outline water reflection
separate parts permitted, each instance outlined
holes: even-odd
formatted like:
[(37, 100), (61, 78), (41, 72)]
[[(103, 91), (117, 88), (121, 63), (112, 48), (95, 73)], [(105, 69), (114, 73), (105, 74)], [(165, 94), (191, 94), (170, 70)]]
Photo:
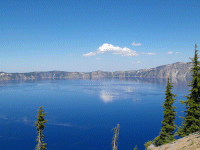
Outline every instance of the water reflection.
[[(146, 96), (147, 95), (158, 94), (163, 90), (162, 92), (164, 93), (165, 89), (160, 89), (161, 88), (166, 87), (167, 82), (167, 78), (138, 78), (140, 77), (135, 78), (131, 77), (132, 78), (104, 78), (96, 80), (91, 80), (85, 81), (88, 83), (82, 82), (72, 82), (77, 80), (60, 80), (63, 81), (70, 81), (70, 83), (68, 82), (63, 82), (63, 84), (59, 84), (59, 86), (49, 86), (48, 90), (56, 90), (64, 92), (71, 92), (75, 91), (79, 88), (81, 90), (85, 91), (86, 94), (93, 95), (91, 94), (99, 95), (99, 97), (103, 102), (108, 103), (112, 102), (115, 100), (119, 100), (126, 99), (134, 97), (133, 102), (139, 101), (141, 100), (141, 96), (145, 96), (144, 93), (141, 93), (141, 90), (145, 91)], [(53, 84), (58, 82), (54, 80), (49, 80), (25, 81), (21, 81), (17, 80), (19, 81), (4, 81), (0, 82), (0, 86), (5, 86), (10, 84), (29, 83), (38, 83), (37, 86), (39, 86), (40, 90), (44, 88), (40, 87), (42, 85), (46, 86), (46, 84)], [(188, 81), (189, 81), (193, 80), (190, 78), (171, 78), (170, 81), (174, 83), (173, 85), (175, 89), (177, 88), (185, 90), (185, 87), (188, 87)], [(151, 83), (149, 84), (139, 84), (141, 83)], [(27, 122), (27, 119), (24, 119), (24, 122)], [(162, 85), (160, 86), (154, 86), (156, 85)], [(29, 86), (26, 86), (26, 88), (29, 88)], [(93, 82), (88, 82), (88, 81), (92, 81)]]
[(100, 93), (100, 98), (106, 103), (111, 102), (119, 96), (119, 93), (114, 92), (110, 91), (102, 90)]
[[(94, 87), (86, 90), (91, 92), (92, 93), (96, 93), (94, 92), (98, 90), (100, 99), (107, 103), (113, 102), (115, 100), (119, 100), (131, 98), (133, 97), (133, 102), (140, 101), (142, 96), (154, 95), (161, 95), (161, 93), (165, 94), (164, 93), (167, 82), (167, 79), (149, 78), (116, 78), (112, 79), (104, 79), (98, 80), (101, 84), (97, 87), (98, 89)], [(191, 81), (191, 79), (179, 79), (174, 78), (170, 79), (170, 82), (173, 82), (174, 89), (181, 88), (184, 90), (188, 88), (188, 81)], [(145, 94), (140, 92), (142, 91), (141, 90), (145, 91)], [(136, 84), (138, 83), (145, 83), (143, 84)], [(146, 83), (151, 83), (149, 84), (144, 84)]]
[[(167, 78), (148, 78), (132, 77), (128, 77), (126, 78), (114, 78), (115, 80), (124, 81), (130, 81), (142, 83), (147, 83), (162, 84), (166, 84), (167, 82)], [(170, 78), (170, 82), (172, 82), (177, 85), (181, 85), (186, 86), (188, 85), (188, 81), (190, 81), (193, 79), (191, 78)]]
[[(24, 136), (29, 138), (31, 134), (36, 134), (34, 123), (36, 120), (38, 106), (45, 104), (45, 111), (50, 113), (47, 116), (48, 126), (45, 130), (45, 135), (48, 137), (55, 136), (54, 141), (58, 136), (58, 141), (54, 143), (61, 142), (66, 143), (66, 139), (59, 138), (60, 136), (67, 135), (74, 140), (67, 140), (70, 143), (81, 142), (85, 139), (93, 139), (87, 144), (95, 143), (99, 138), (103, 137), (100, 141), (110, 134), (114, 124), (119, 123), (124, 125), (122, 133), (124, 135), (128, 135), (126, 139), (135, 139), (134, 135), (141, 135), (145, 137), (159, 133), (160, 132), (154, 129), (160, 129), (160, 124), (163, 110), (160, 104), (164, 99), (165, 95), (164, 91), (167, 83), (167, 79), (133, 78), (111, 78), (113, 79), (91, 80), (59, 80), (18, 81), (12, 81), (2, 82), (0, 89), (1, 99), (1, 106), (0, 121), (2, 125), (0, 139), (0, 141), (6, 139), (20, 137), (18, 138), (24, 137), (19, 131), (23, 129), (28, 129)], [(170, 79), (174, 84), (180, 88), (188, 85), (188, 81), (179, 79)], [(145, 142), (149, 139), (138, 138), (136, 142)], [(144, 131), (139, 129), (145, 129), (147, 122), (150, 124), (148, 129)], [(132, 141), (130, 140), (126, 143), (122, 138), (122, 143), (126, 144)], [(182, 107), (177, 105), (180, 113)], [(104, 131), (105, 135), (99, 132)], [(177, 90), (180, 94), (184, 93)], [(144, 132), (149, 131), (150, 132), (144, 134)], [(77, 137), (78, 134), (82, 137)], [(174, 94), (178, 94), (176, 91)], [(95, 140), (94, 137), (98, 137)], [(31, 141), (35, 142), (35, 139)], [(68, 149), (73, 149), (72, 147)]]
[[(123, 77), (121, 78), (118, 77), (114, 78), (106, 78), (92, 79), (89, 80), (103, 81), (108, 80), (122, 81), (126, 81), (142, 83), (151, 83), (166, 84), (167, 82), (167, 78), (149, 78), (133, 77)], [(48, 81), (65, 80), (63, 79), (53, 79), (55, 80), (48, 79), (50, 80), (46, 79), (47, 80), (43, 79), (45, 80), (18, 80), (4, 81), (0, 81), (0, 86), (7, 86), (5, 85), (16, 83), (16, 84), (23, 83), (35, 83), (43, 81)], [(193, 79), (191, 78), (170, 78), (170, 82), (173, 82), (175, 84), (179, 84), (187, 86), (188, 85), (188, 81), (190, 81)], [(65, 79), (68, 80), (85, 80), (83, 79)]]

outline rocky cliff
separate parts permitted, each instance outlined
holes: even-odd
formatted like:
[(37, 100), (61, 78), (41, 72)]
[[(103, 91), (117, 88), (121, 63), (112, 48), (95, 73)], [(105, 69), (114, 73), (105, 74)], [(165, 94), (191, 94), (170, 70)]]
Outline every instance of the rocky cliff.
[(198, 131), (194, 133), (182, 138), (170, 143), (162, 145), (163, 146), (156, 147), (152, 144), (153, 145), (148, 146), (147, 150), (200, 150), (200, 135), (199, 131)]
[(97, 71), (85, 73), (81, 72), (71, 72), (59, 71), (39, 72), (19, 73), (10, 73), (0, 72), (0, 81), (13, 80), (30, 80), (51, 79), (91, 79), (112, 78), (130, 78), (134, 77), (147, 78), (167, 78), (168, 76), (171, 78), (183, 78), (181, 79), (191, 78), (191, 74), (190, 69), (192, 65), (190, 65), (186, 63), (181, 62), (177, 62), (177, 63), (170, 64), (156, 67), (156, 68), (147, 69), (143, 69), (134, 71), (121, 71), (111, 72)]

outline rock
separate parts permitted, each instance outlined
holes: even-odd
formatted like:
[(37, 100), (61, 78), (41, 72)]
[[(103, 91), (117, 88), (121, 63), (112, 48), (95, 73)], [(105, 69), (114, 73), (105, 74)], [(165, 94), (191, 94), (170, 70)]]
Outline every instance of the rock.
[(87, 73), (79, 72), (74, 72), (56, 71), (40, 72), (20, 73), (8, 73), (0, 72), (0, 81), (13, 80), (25, 80), (54, 79), (92, 79), (113, 78), (131, 78), (135, 77), (144, 78), (168, 78), (168, 76), (171, 78), (176, 78), (176, 79), (180, 78), (184, 79), (189, 78), (191, 78), (191, 72), (190, 70), (192, 66), (186, 63), (178, 62), (176, 63), (160, 66), (155, 68), (147, 69), (143, 69), (135, 71), (136, 70), (130, 71), (120, 71), (112, 72), (96, 71)]
[(198, 131), (192, 134), (189, 134), (188, 136), (181, 138), (173, 142), (167, 144), (161, 145), (163, 146), (156, 147), (152, 144), (146, 148), (148, 149), (146, 150), (200, 150), (200, 132)]

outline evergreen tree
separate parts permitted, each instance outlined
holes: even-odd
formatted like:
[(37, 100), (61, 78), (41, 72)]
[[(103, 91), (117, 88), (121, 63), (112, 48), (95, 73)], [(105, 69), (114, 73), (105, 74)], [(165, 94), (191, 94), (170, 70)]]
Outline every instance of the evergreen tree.
[(147, 141), (149, 142), (145, 142), (144, 147), (145, 145), (145, 150), (148, 149), (146, 148), (152, 144), (154, 144), (153, 141)]
[(118, 142), (117, 142), (119, 138), (119, 130), (120, 126), (118, 123), (117, 127), (113, 128), (114, 132), (113, 130), (114, 135), (112, 139), (112, 148), (113, 150), (117, 150), (118, 148)]
[(46, 150), (46, 143), (44, 143), (43, 138), (44, 140), (44, 135), (42, 133), (44, 129), (45, 125), (43, 124), (47, 122), (48, 121), (44, 119), (44, 116), (48, 113), (44, 113), (43, 108), (43, 106), (40, 106), (38, 111), (37, 120), (35, 123), (35, 126), (38, 131), (37, 132), (38, 135), (36, 140), (38, 143), (35, 148), (37, 150)]
[(197, 47), (196, 43), (195, 46), (195, 52), (194, 59), (189, 58), (194, 62), (192, 62), (193, 66), (191, 70), (192, 72), (192, 81), (188, 82), (191, 84), (187, 85), (191, 87), (191, 90), (187, 90), (190, 92), (189, 96), (184, 96), (188, 99), (185, 101), (180, 100), (181, 104), (185, 104), (186, 111), (182, 111), (185, 112), (185, 117), (179, 117), (183, 119), (185, 119), (184, 120), (181, 127), (178, 127), (176, 134), (177, 135), (181, 137), (183, 137), (200, 130), (200, 91), (200, 82), (199, 73), (198, 73), (200, 69), (199, 64), (198, 58), (199, 58), (197, 54), (198, 50), (196, 49)]
[(169, 80), (170, 80), (168, 76), (168, 79), (165, 94), (166, 95), (164, 104), (162, 106), (164, 109), (163, 114), (164, 112), (164, 118), (162, 122), (162, 126), (160, 134), (153, 140), (153, 144), (154, 142), (155, 146), (159, 146), (164, 144), (169, 143), (175, 140), (173, 133), (175, 129), (176, 126), (175, 126), (174, 122), (176, 114), (177, 113), (173, 110), (177, 107), (172, 106), (175, 100), (175, 99), (172, 98), (178, 95), (174, 94), (173, 95), (171, 90), (173, 86), (171, 84)]
[(137, 150), (137, 144), (134, 149), (135, 150)]

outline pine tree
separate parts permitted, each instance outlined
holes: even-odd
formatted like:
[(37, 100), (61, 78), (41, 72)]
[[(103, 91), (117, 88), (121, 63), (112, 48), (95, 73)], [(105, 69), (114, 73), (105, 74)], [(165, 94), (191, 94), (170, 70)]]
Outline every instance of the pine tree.
[(145, 142), (144, 147), (145, 145), (145, 150), (148, 149), (146, 148), (152, 144), (154, 144), (153, 141), (147, 141), (149, 142)]
[(182, 111), (185, 112), (185, 117), (179, 117), (182, 118), (184, 120), (181, 127), (178, 127), (178, 131), (176, 133), (177, 136), (183, 137), (200, 130), (200, 91), (200, 82), (199, 73), (198, 73), (200, 69), (199, 64), (198, 58), (199, 58), (197, 54), (198, 50), (196, 49), (197, 47), (196, 43), (195, 46), (195, 52), (194, 59), (189, 58), (194, 62), (192, 62), (193, 66), (191, 72), (192, 70), (192, 81), (188, 82), (191, 84), (187, 85), (191, 87), (191, 90), (187, 90), (190, 92), (189, 96), (184, 96), (188, 99), (185, 101), (180, 100), (181, 104), (185, 104), (186, 111)]
[(119, 130), (120, 126), (118, 123), (117, 127), (113, 128), (114, 132), (113, 130), (114, 135), (112, 139), (112, 148), (113, 150), (117, 150), (118, 148), (118, 142), (117, 142), (119, 138)]
[(162, 106), (164, 109), (164, 118), (162, 122), (162, 126), (160, 134), (153, 140), (153, 144), (154, 142), (155, 146), (159, 146), (173, 141), (175, 140), (173, 133), (176, 127), (174, 123), (176, 112), (173, 110), (177, 107), (172, 106), (173, 102), (174, 104), (175, 99), (172, 98), (178, 95), (174, 94), (173, 95), (171, 90), (173, 86), (170, 84), (173, 84), (169, 82), (169, 76), (168, 79), (165, 94), (166, 95), (164, 104)]
[(137, 150), (137, 144), (134, 149), (135, 150)]
[(34, 125), (38, 131), (37, 132), (38, 135), (36, 140), (38, 143), (35, 148), (37, 150), (46, 150), (46, 143), (44, 143), (43, 138), (44, 140), (44, 135), (42, 133), (44, 129), (45, 125), (43, 124), (47, 122), (48, 121), (44, 119), (44, 116), (48, 113), (44, 113), (43, 108), (43, 106), (40, 106), (38, 111), (37, 120), (35, 123), (35, 125)]

